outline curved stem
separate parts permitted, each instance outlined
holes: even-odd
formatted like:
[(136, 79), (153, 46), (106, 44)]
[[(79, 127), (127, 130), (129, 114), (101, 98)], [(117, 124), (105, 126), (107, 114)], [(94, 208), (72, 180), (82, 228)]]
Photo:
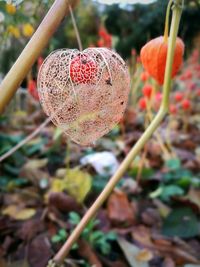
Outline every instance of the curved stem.
[(163, 97), (162, 101), (161, 106), (162, 107), (168, 110), (169, 108), (170, 90), (167, 88), (171, 88), (171, 79), (172, 67), (174, 59), (174, 55), (176, 43), (180, 21), (181, 17), (182, 11), (183, 6), (179, 5), (181, 4), (181, 0), (176, 0), (173, 7), (173, 13), (171, 25), (170, 35), (169, 40), (167, 57), (166, 64), (165, 76), (164, 80), (163, 91)]
[(170, 36), (169, 43), (167, 59), (165, 76), (164, 87), (164, 95), (160, 109), (155, 117), (149, 126), (140, 138), (124, 160), (117, 171), (114, 175), (110, 180), (102, 192), (84, 216), (80, 222), (76, 227), (66, 242), (61, 248), (54, 258), (54, 262), (58, 264), (62, 263), (69, 252), (71, 248), (74, 243), (79, 237), (87, 224), (93, 217), (112, 191), (127, 169), (136, 156), (141, 150), (158, 127), (165, 116), (168, 110), (169, 102), (169, 97), (171, 86), (171, 79), (172, 65), (174, 57), (174, 52), (176, 41), (179, 25), (181, 15), (180, 0), (176, 0), (173, 11), (173, 16), (171, 26)]
[(169, 28), (169, 20), (171, 7), (173, 0), (170, 0), (167, 7), (166, 18), (165, 23), (164, 38), (164, 42), (166, 43), (168, 42)]

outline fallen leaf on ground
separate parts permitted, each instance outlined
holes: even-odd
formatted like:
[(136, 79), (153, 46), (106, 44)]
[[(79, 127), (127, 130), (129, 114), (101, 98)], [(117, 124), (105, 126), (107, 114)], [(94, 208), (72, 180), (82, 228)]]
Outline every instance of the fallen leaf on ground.
[(165, 219), (163, 225), (162, 231), (164, 235), (169, 236), (176, 236), (184, 238), (187, 238), (195, 236), (199, 233), (198, 219), (194, 213), (190, 208), (186, 207), (180, 207), (182, 208), (177, 208), (172, 211)]
[(48, 162), (48, 159), (44, 158), (46, 159), (33, 159), (28, 161), (24, 166), (26, 169), (38, 169), (42, 168), (46, 166)]
[(152, 258), (153, 260), (153, 254), (150, 250), (146, 249), (144, 249), (140, 251), (136, 256), (136, 260), (144, 262), (147, 262), (151, 260)]
[(77, 203), (75, 199), (72, 197), (68, 195), (63, 192), (51, 192), (48, 197), (49, 205), (55, 207), (62, 212), (79, 211), (81, 210), (81, 205)]
[(2, 210), (2, 214), (5, 215), (7, 215), (13, 218), (13, 219), (20, 220), (26, 220), (32, 217), (36, 214), (36, 210), (32, 208), (20, 208), (19, 206), (13, 205), (11, 205)]
[(62, 179), (53, 179), (51, 187), (50, 192), (61, 192), (66, 191), (80, 203), (82, 203), (89, 192), (91, 188), (92, 182), (92, 178), (90, 174), (86, 172), (82, 171), (77, 168), (73, 168), (75, 169), (68, 169), (64, 178)]
[(182, 199), (191, 202), (189, 203), (195, 204), (198, 208), (199, 210), (200, 208), (200, 190), (192, 188), (191, 188), (188, 193), (187, 196), (180, 198)]
[(7, 265), (6, 261), (2, 258), (0, 258), (0, 266), (3, 267), (7, 267)]
[(133, 231), (132, 232), (132, 237), (136, 243), (137, 243), (141, 246), (144, 246), (146, 248), (152, 248), (154, 245), (152, 241), (150, 228), (148, 228), (142, 225), (134, 227)]
[(86, 259), (87, 259), (87, 260), (90, 264), (90, 266), (102, 267), (102, 265), (100, 261), (91, 247), (85, 240), (81, 239), (80, 239), (78, 243), (79, 249), (78, 247), (78, 252), (80, 256)]
[[(50, 244), (46, 236), (44, 235), (40, 235), (33, 239), (32, 241), (28, 246), (28, 260), (31, 266), (32, 267), (42, 267), (46, 266), (48, 261), (52, 256), (52, 252)], [(18, 266), (21, 267), (23, 266)]]
[(41, 232), (45, 231), (45, 227), (44, 223), (41, 219), (35, 218), (33, 219), (31, 219), (23, 223), (19, 230), (17, 231), (16, 235), (20, 237), (20, 239), (25, 240), (27, 241), (32, 239)]
[(107, 207), (108, 212), (108, 216), (111, 221), (114, 225), (121, 225), (123, 224), (127, 226), (131, 225), (135, 220), (135, 218), (134, 211), (132, 206), (129, 202), (126, 194), (125, 194), (121, 191), (114, 191), (116, 192), (112, 193), (108, 200)]
[(133, 244), (132, 244), (128, 242), (124, 239), (122, 238), (118, 238), (118, 243), (122, 250), (127, 260), (131, 267), (149, 267), (149, 264), (146, 262), (144, 262), (137, 260), (137, 256), (141, 251), (140, 249)]
[(172, 261), (174, 260), (169, 257), (166, 257), (163, 262), (162, 265), (162, 267), (176, 267), (176, 265), (174, 261)]
[(29, 262), (28, 264), (27, 260), (23, 260), (21, 261), (22, 260), (18, 261), (12, 262), (7, 265), (7, 267), (30, 267)]

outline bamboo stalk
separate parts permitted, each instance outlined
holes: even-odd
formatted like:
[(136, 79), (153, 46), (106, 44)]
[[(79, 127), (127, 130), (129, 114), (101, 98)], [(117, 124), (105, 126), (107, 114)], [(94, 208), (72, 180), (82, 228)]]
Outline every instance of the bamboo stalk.
[(62, 20), (69, 12), (69, 3), (73, 8), (78, 2), (78, 0), (55, 0), (55, 1), (51, 8), (26, 46), (0, 85), (0, 115), (4, 112), (5, 108), (10, 101), (23, 80), (37, 59), (44, 47), (48, 44), (49, 40), (52, 36), (60, 24)]

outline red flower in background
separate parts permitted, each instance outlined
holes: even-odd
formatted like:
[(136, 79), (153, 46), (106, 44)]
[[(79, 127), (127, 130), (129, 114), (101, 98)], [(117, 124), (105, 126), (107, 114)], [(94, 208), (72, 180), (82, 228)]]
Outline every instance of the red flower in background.
[(97, 42), (97, 46), (100, 47), (106, 47), (111, 48), (112, 46), (112, 35), (110, 35), (104, 27), (100, 27), (98, 34), (100, 38)]
[(28, 86), (26, 87), (28, 87), (28, 91), (31, 95), (36, 101), (39, 101), (39, 97), (37, 89), (36, 81), (32, 79), (31, 78), (28, 82)]

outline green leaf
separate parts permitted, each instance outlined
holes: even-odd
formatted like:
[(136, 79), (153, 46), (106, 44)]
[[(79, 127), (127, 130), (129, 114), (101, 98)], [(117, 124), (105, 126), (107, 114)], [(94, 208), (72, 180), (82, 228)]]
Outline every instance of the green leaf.
[(199, 267), (200, 265), (198, 264), (188, 264), (184, 265), (184, 267)]
[(78, 244), (76, 243), (74, 243), (71, 249), (74, 250), (78, 249)]
[(89, 239), (90, 242), (93, 243), (99, 239), (102, 239), (100, 238), (104, 237), (105, 234), (101, 231), (96, 231), (92, 233), (91, 232)]
[(105, 242), (102, 244), (101, 245), (99, 248), (102, 253), (102, 254), (107, 255), (110, 253), (111, 249), (111, 245), (108, 243)]
[(62, 239), (66, 239), (67, 237), (67, 233), (65, 229), (60, 229), (58, 233), (58, 234)]
[[(149, 168), (143, 168), (142, 170), (141, 177), (145, 180), (149, 179), (150, 178), (154, 175), (155, 171), (154, 173), (153, 169)], [(138, 167), (136, 167), (132, 168), (129, 172), (129, 175), (133, 177), (134, 179), (137, 175), (138, 171)]]
[(52, 243), (57, 243), (61, 241), (62, 239), (63, 238), (59, 235), (54, 235), (51, 239)]
[(75, 212), (70, 212), (69, 215), (69, 220), (70, 224), (75, 225), (76, 225), (80, 222), (80, 218), (81, 219), (79, 214)]
[(114, 232), (110, 232), (106, 234), (106, 239), (110, 240), (111, 241), (116, 241), (117, 239), (117, 234)]
[(183, 238), (188, 238), (196, 236), (199, 232), (198, 221), (196, 216), (193, 211), (189, 208), (188, 207), (184, 207), (182, 208), (177, 208), (172, 211), (165, 219), (163, 224), (162, 233), (167, 236), (175, 236)]
[(181, 163), (180, 159), (176, 158), (172, 158), (174, 159), (169, 159), (168, 162), (167, 160), (165, 164), (167, 168), (168, 167), (170, 170), (176, 170), (181, 168)]
[(99, 224), (99, 220), (95, 219), (91, 219), (93, 220), (89, 220), (91, 221), (88, 223), (86, 228), (87, 228), (90, 233), (96, 225), (97, 226)]
[(160, 196), (163, 201), (169, 201), (172, 196), (184, 195), (182, 194), (184, 194), (184, 190), (180, 187), (176, 185), (166, 185), (168, 186), (164, 186), (163, 185), (162, 190), (161, 196)]
[(18, 176), (18, 175), (20, 171), (20, 169), (10, 164), (6, 164), (8, 163), (4, 164), (4, 170), (8, 172), (9, 173), (14, 176)]

